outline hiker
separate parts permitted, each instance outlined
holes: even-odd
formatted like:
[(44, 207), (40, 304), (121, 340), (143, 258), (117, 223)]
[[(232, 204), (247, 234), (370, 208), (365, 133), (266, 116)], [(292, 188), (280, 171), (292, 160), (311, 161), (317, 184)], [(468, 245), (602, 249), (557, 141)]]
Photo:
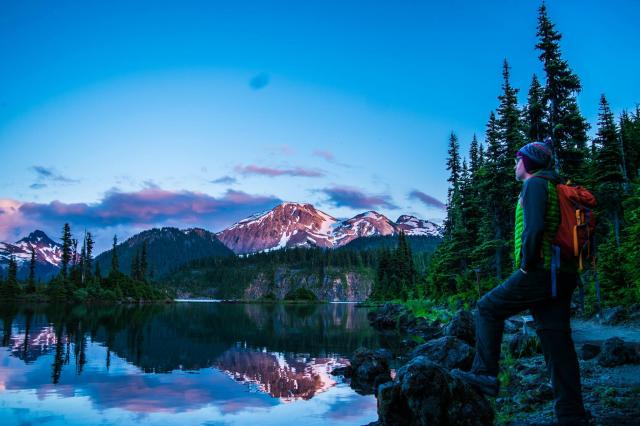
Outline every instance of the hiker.
[(563, 258), (553, 280), (551, 271), (552, 259), (551, 239), (558, 228), (560, 217), (556, 185), (561, 180), (553, 168), (554, 164), (551, 147), (548, 143), (532, 142), (522, 147), (516, 154), (515, 178), (524, 183), (516, 206), (515, 247), (516, 271), (502, 283), (486, 294), (477, 302), (476, 331), (476, 355), (470, 372), (455, 370), (453, 374), (490, 396), (495, 396), (499, 393), (498, 367), (505, 319), (527, 309), (531, 310), (535, 322), (536, 332), (542, 344), (546, 364), (550, 373), (555, 399), (555, 413), (560, 425), (588, 424), (588, 418), (583, 405), (578, 361), (570, 330), (570, 301), (578, 281), (577, 262)]

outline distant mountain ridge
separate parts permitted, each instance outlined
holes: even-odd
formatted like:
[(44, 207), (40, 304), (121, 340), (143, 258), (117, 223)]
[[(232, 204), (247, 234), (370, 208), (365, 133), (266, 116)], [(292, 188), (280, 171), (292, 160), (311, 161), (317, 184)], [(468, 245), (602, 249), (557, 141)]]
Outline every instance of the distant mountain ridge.
[[(179, 229), (172, 227), (164, 227), (162, 228), (155, 228), (141, 232), (129, 238), (116, 246), (120, 271), (130, 274), (132, 261), (137, 251), (141, 252), (143, 245), (146, 241), (149, 271), (154, 278), (159, 278), (190, 261), (203, 258), (222, 256), (234, 256), (233, 252), (220, 242), (214, 233), (200, 228)], [(111, 268), (112, 248), (96, 256), (95, 262), (99, 264), (102, 274), (107, 274)]]
[[(120, 270), (126, 273), (130, 271), (132, 258), (146, 240), (150, 270), (157, 278), (190, 261), (207, 257), (226, 256), (297, 247), (337, 248), (342, 247), (364, 248), (371, 244), (349, 244), (360, 238), (375, 236), (383, 237), (396, 235), (402, 230), (409, 236), (433, 238), (439, 240), (442, 236), (442, 227), (432, 222), (409, 215), (401, 215), (395, 223), (376, 211), (368, 211), (345, 220), (340, 220), (315, 208), (312, 204), (285, 202), (268, 211), (251, 216), (216, 234), (201, 228), (180, 229), (171, 227), (155, 228), (141, 232), (120, 243), (117, 248)], [(36, 253), (36, 276), (44, 281), (59, 273), (63, 246), (51, 239), (42, 230), (36, 230), (15, 243), (0, 242), (0, 268), (6, 269), (10, 256), (14, 255), (18, 263), (18, 277), (23, 280), (27, 276), (32, 246)], [(96, 256), (95, 263), (99, 263), (103, 275), (111, 269), (111, 249)]]
[(275, 249), (310, 246), (333, 248), (341, 247), (360, 237), (397, 235), (402, 230), (408, 235), (430, 236), (437, 238), (442, 238), (442, 228), (435, 223), (408, 215), (401, 215), (395, 223), (376, 211), (368, 211), (357, 215), (352, 218), (341, 221), (309, 204), (285, 202), (266, 212), (248, 217), (216, 234), (223, 243), (237, 254), (245, 254)]

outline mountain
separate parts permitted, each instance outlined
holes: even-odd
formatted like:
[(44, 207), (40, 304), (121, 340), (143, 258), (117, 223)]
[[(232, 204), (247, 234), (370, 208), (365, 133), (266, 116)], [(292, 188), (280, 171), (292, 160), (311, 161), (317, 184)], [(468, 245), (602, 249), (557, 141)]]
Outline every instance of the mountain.
[[(164, 227), (160, 229), (155, 228), (141, 232), (118, 244), (116, 248), (119, 262), (119, 269), (126, 274), (130, 273), (132, 260), (137, 251), (142, 251), (143, 242), (147, 243), (147, 258), (150, 272), (155, 279), (161, 277), (190, 261), (203, 258), (222, 256), (231, 256), (235, 254), (217, 239), (215, 234), (203, 229), (195, 228), (181, 230), (173, 227)], [(99, 264), (103, 275), (107, 274), (111, 267), (112, 250), (110, 249), (97, 256), (95, 262)]]
[(291, 247), (310, 246), (329, 248), (335, 248), (343, 246), (354, 240), (362, 237), (395, 235), (402, 230), (408, 235), (430, 236), (440, 238), (443, 232), (439, 226), (431, 222), (407, 215), (401, 215), (396, 223), (376, 211), (365, 212), (346, 220), (341, 221), (309, 204), (285, 202), (268, 211), (247, 218), (218, 233), (218, 239), (237, 254), (245, 254)]
[(58, 273), (62, 254), (62, 245), (55, 242), (51, 239), (42, 231), (36, 230), (27, 236), (14, 243), (0, 242), (0, 268), (6, 268), (10, 257), (15, 256), (18, 266), (18, 279), (25, 279), (28, 275), (29, 265), (31, 257), (31, 249), (35, 249), (36, 265), (36, 277), (41, 280), (47, 280)]

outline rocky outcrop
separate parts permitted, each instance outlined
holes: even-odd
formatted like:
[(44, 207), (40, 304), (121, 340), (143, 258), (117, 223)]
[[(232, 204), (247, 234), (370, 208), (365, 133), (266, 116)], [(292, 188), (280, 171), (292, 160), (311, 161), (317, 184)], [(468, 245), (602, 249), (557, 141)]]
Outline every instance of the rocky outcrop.
[(472, 313), (468, 311), (462, 310), (457, 312), (445, 328), (445, 335), (456, 337), (472, 346), (475, 346), (475, 319)]
[(584, 343), (580, 349), (579, 354), (579, 355), (582, 360), (589, 360), (595, 358), (601, 351), (601, 350), (600, 346), (595, 344), (589, 343)]
[(300, 288), (309, 289), (320, 301), (362, 301), (367, 299), (371, 292), (374, 281), (368, 276), (354, 272), (345, 272), (336, 268), (327, 268), (324, 275), (315, 274), (305, 270), (298, 270), (285, 267), (276, 268), (272, 278), (264, 273), (259, 273), (244, 291), (243, 299), (254, 300), (264, 298), (271, 294), (276, 300), (283, 300), (287, 294)]
[(475, 349), (462, 340), (452, 336), (445, 336), (428, 342), (417, 347), (412, 351), (410, 357), (414, 358), (419, 356), (423, 356), (447, 369), (458, 368), (462, 370), (468, 371), (471, 367), (475, 353)]
[(491, 425), (494, 417), (493, 411), (488, 401), (469, 386), (460, 380), (449, 375), (445, 369), (423, 356), (419, 356), (398, 370), (396, 378), (393, 382), (380, 385), (378, 392), (378, 405), (379, 425)]
[(611, 367), (633, 363), (640, 363), (640, 357), (634, 346), (617, 337), (614, 337), (606, 340), (603, 344), (601, 352), (598, 358), (598, 364), (604, 367)]
[(400, 317), (406, 318), (410, 315), (410, 311), (403, 305), (392, 303), (385, 303), (383, 306), (376, 310), (369, 312), (367, 316), (372, 327), (378, 330), (386, 330), (397, 329)]
[(356, 350), (350, 360), (351, 365), (334, 370), (331, 374), (338, 375), (342, 375), (346, 378), (351, 379), (350, 387), (357, 392), (364, 395), (376, 393), (378, 386), (391, 380), (389, 362), (392, 357), (391, 353), (387, 350), (381, 349), (373, 351), (363, 348)]

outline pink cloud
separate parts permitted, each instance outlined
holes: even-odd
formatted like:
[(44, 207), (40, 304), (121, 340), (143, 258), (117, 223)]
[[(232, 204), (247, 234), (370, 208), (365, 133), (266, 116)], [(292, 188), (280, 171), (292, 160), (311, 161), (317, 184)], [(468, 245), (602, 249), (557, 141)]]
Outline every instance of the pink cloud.
[(217, 231), (257, 211), (269, 210), (281, 201), (273, 196), (254, 195), (230, 189), (221, 197), (214, 197), (204, 193), (189, 191), (171, 191), (153, 187), (149, 187), (136, 192), (123, 192), (112, 190), (106, 193), (103, 199), (96, 203), (65, 203), (57, 200), (47, 203), (24, 202), (7, 199), (0, 199), (0, 241), (8, 241), (17, 239), (36, 229), (42, 229), (56, 237), (65, 222), (69, 222), (73, 228), (85, 228), (91, 231), (116, 228), (123, 229), (136, 229), (155, 226), (176, 226), (180, 227), (197, 226)]
[(271, 177), (285, 176), (306, 177), (321, 177), (325, 176), (325, 173), (316, 169), (310, 169), (298, 167), (287, 169), (281, 169), (252, 165), (245, 166), (236, 166), (235, 171), (246, 176), (247, 175), (259, 175)]
[(381, 207), (391, 209), (397, 209), (398, 207), (392, 201), (390, 196), (385, 194), (375, 195), (366, 194), (358, 189), (346, 186), (337, 186), (318, 190), (328, 196), (328, 200), (327, 201), (337, 207), (350, 207), (356, 209), (373, 209)]
[(445, 204), (440, 201), (434, 197), (431, 196), (423, 192), (417, 190), (413, 190), (413, 191), (409, 193), (409, 199), (416, 199), (420, 201), (427, 206), (445, 210), (446, 208)]
[(335, 161), (335, 157), (334, 154), (328, 151), (324, 150), (314, 150), (313, 155), (323, 158), (328, 161), (331, 162)]

